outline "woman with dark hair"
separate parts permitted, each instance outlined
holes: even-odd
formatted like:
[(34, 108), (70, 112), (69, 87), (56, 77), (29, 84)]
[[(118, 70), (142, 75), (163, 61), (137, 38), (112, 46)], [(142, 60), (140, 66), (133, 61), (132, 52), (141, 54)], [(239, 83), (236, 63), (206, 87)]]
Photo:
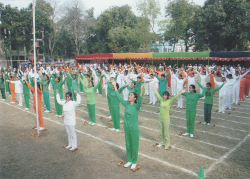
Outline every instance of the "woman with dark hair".
[(140, 96), (136, 96), (138, 95), (134, 92), (133, 92), (129, 94), (128, 101), (125, 101), (123, 98), (119, 93), (119, 92), (116, 87), (116, 83), (114, 80), (112, 83), (114, 87), (115, 92), (118, 99), (122, 104), (125, 108), (124, 117), (124, 128), (125, 132), (126, 150), (128, 162), (123, 166), (126, 168), (130, 166), (131, 166), (131, 170), (132, 169), (136, 168), (137, 164), (138, 151), (139, 145), (139, 134), (138, 115), (141, 106), (143, 89), (145, 83), (141, 85), (141, 90)]
[(180, 93), (175, 96), (170, 100), (169, 97), (170, 96), (168, 92), (167, 91), (163, 92), (162, 97), (155, 88), (155, 87), (153, 84), (151, 85), (154, 91), (160, 102), (160, 106), (159, 121), (160, 142), (157, 146), (157, 147), (161, 147), (163, 145), (165, 146), (165, 150), (167, 150), (171, 149), (170, 142), (169, 129), (170, 121), (170, 117), (169, 113), (171, 105), (182, 93), (186, 92), (186, 90), (182, 90), (181, 93)]
[(196, 114), (196, 110), (197, 104), (198, 99), (204, 96), (204, 94), (205, 93), (201, 94), (196, 93), (195, 86), (196, 85), (190, 85), (189, 88), (189, 92), (186, 92), (182, 94), (182, 95), (186, 97), (186, 118), (187, 128), (187, 132), (184, 134), (182, 135), (186, 136), (190, 135), (191, 139), (192, 138), (195, 136), (193, 135), (194, 129), (194, 123)]
[(41, 106), (41, 101), (42, 93), (40, 84), (37, 81), (37, 96), (38, 94), (37, 98), (38, 100), (37, 102), (38, 106), (36, 106), (36, 99), (35, 86), (34, 88), (26, 81), (24, 81), (26, 84), (30, 89), (33, 93), (33, 105), (35, 113), (36, 113), (36, 108), (38, 108), (38, 112), (39, 124), (39, 130), (44, 130), (43, 120)]
[(73, 101), (71, 92), (67, 92), (65, 95), (65, 100), (62, 101), (58, 92), (58, 90), (56, 90), (57, 95), (56, 96), (57, 103), (63, 106), (64, 118), (64, 124), (66, 128), (66, 131), (68, 135), (68, 144), (64, 146), (64, 148), (69, 149), (73, 152), (78, 149), (77, 146), (77, 138), (75, 130), (76, 120), (75, 111), (77, 106), (80, 104), (81, 100), (81, 96), (75, 91), (74, 92), (76, 95), (77, 101)]
[(56, 90), (60, 91), (59, 92), (60, 97), (62, 100), (63, 96), (63, 90), (62, 85), (64, 84), (65, 80), (67, 77), (66, 75), (64, 80), (60, 80), (62, 79), (60, 77), (56, 77), (54, 81), (51, 78), (50, 82), (52, 83), (54, 92), (54, 99), (57, 116), (56, 114), (57, 117), (62, 117), (62, 106), (57, 103), (56, 96)]
[(96, 121), (95, 110), (95, 102), (96, 104), (95, 97), (95, 93), (97, 89), (101, 83), (99, 78), (98, 82), (96, 86), (94, 86), (93, 81), (89, 81), (87, 86), (87, 84), (85, 84), (85, 83), (81, 78), (80, 81), (83, 85), (86, 91), (87, 99), (87, 108), (89, 116), (90, 121), (89, 124), (91, 125), (95, 125)]

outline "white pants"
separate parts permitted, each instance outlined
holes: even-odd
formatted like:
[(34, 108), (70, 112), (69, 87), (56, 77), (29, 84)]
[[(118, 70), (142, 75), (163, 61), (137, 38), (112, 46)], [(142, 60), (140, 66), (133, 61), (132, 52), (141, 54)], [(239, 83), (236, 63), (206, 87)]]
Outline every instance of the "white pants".
[(157, 98), (151, 86), (150, 88), (150, 103), (151, 103), (155, 104), (157, 99)]
[(69, 146), (71, 146), (73, 148), (77, 148), (77, 138), (75, 130), (75, 125), (65, 125), (67, 134), (68, 134), (68, 140)]
[(233, 86), (233, 98), (232, 103), (238, 104), (239, 100), (239, 96), (240, 88), (239, 86), (235, 86), (234, 88)]
[(177, 88), (176, 90), (177, 85), (176, 82), (171, 82), (171, 85), (172, 95), (175, 96), (177, 92)]
[(16, 93), (17, 95), (17, 97), (19, 101), (19, 105), (22, 106), (23, 105), (22, 94), (23, 93)]
[(149, 95), (149, 83), (145, 83), (145, 87), (144, 85), (145, 90), (144, 95)]
[(106, 96), (107, 96), (107, 85), (108, 87), (107, 83), (104, 83), (104, 87)]
[(123, 91), (124, 99), (126, 102), (128, 99), (128, 97), (129, 93), (128, 95), (129, 91), (126, 87)]
[[(182, 94), (179, 98), (178, 96), (178, 106), (177, 107), (183, 108), (183, 97)], [(177, 94), (181, 93), (181, 92), (180, 88), (178, 91), (177, 89)]]
[(219, 95), (219, 111), (224, 113), (225, 111), (226, 105), (227, 95)]
[(232, 100), (232, 89), (228, 89), (227, 92), (226, 105), (227, 108), (231, 108)]

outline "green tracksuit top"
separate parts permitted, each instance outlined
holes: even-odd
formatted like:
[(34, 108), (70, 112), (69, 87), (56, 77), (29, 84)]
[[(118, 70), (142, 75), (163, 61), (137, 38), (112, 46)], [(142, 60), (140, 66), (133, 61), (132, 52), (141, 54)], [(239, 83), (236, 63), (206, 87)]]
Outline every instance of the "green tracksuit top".
[(203, 89), (203, 94), (205, 95), (205, 99), (204, 103), (207, 104), (213, 104), (213, 93), (219, 90), (223, 87), (224, 84), (223, 83), (220, 87), (208, 90), (207, 88), (202, 86), (198, 81), (197, 83), (200, 87), (201, 88)]
[(177, 95), (170, 99), (164, 100), (157, 91), (156, 89), (153, 89), (160, 102), (160, 111), (159, 118), (166, 119), (170, 119), (170, 117), (169, 113), (171, 105), (180, 95), (180, 94)]
[(4, 78), (0, 79), (0, 88), (5, 88), (4, 79), (2, 79)]
[(139, 130), (138, 119), (138, 114), (141, 106), (142, 98), (141, 96), (138, 96), (137, 103), (136, 103), (132, 105), (131, 106), (129, 101), (125, 101), (119, 93), (119, 91), (115, 91), (116, 95), (119, 100), (125, 108), (124, 117), (124, 129), (129, 130)]
[[(110, 107), (120, 107), (120, 102), (116, 95), (114, 90), (113, 89), (110, 95), (111, 101)], [(116, 90), (120, 93), (124, 90), (122, 89), (125, 89), (125, 86), (121, 87), (120, 89)]]
[(92, 87), (90, 87), (86, 84), (84, 82), (81, 78), (80, 81), (83, 85), (86, 91), (87, 97), (87, 104), (96, 104), (95, 97), (95, 92), (98, 87), (101, 83), (102, 82), (98, 82), (96, 86)]
[(166, 75), (164, 82), (160, 77), (158, 77), (155, 73), (155, 77), (159, 80), (160, 83), (159, 92), (162, 97), (163, 94), (162, 93), (166, 91), (166, 87), (168, 82), (168, 76), (170, 75)]
[(197, 105), (198, 99), (204, 96), (204, 94), (201, 94), (195, 93), (186, 92), (181, 95), (186, 96), (186, 110), (192, 111), (196, 111), (196, 107)]
[(62, 98), (63, 92), (62, 85), (64, 84), (65, 80), (66, 79), (62, 80), (60, 80), (56, 85), (56, 82), (51, 80), (52, 86), (53, 84), (54, 96), (56, 96), (56, 90), (57, 88), (58, 92)]
[(66, 83), (68, 88), (71, 87), (72, 87), (72, 79), (68, 76), (66, 79)]
[(145, 82), (141, 82), (143, 81), (138, 82), (134, 80), (130, 79), (131, 81), (136, 83), (135, 88), (135, 93), (136, 91), (137, 95), (140, 95), (141, 89), (141, 85)]
[(42, 86), (42, 92), (45, 93), (49, 92), (48, 88), (49, 84), (49, 80), (45, 80), (44, 77), (39, 75), (40, 76), (40, 80), (38, 81)]
[(72, 87), (73, 91), (77, 91), (78, 93), (78, 71), (76, 74), (76, 79), (73, 79), (70, 73), (68, 73), (68, 74), (72, 81)]

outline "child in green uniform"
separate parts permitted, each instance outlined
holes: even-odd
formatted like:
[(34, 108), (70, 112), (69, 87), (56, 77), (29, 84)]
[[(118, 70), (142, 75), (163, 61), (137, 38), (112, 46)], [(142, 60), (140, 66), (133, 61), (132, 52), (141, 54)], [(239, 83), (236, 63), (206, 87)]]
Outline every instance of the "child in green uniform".
[(204, 94), (200, 94), (196, 93), (195, 87), (194, 85), (190, 85), (189, 88), (189, 92), (186, 92), (182, 94), (182, 95), (186, 97), (186, 118), (187, 128), (187, 132), (184, 134), (182, 135), (186, 136), (190, 135), (191, 139), (192, 138), (195, 136), (193, 135), (194, 129), (194, 123), (196, 114), (196, 110), (197, 104), (198, 99), (204, 96)]
[[(59, 104), (58, 103), (56, 99), (56, 90), (60, 91), (59, 92), (60, 98), (63, 99), (63, 92), (62, 85), (64, 84), (65, 80), (66, 79), (62, 80), (61, 79), (60, 77), (56, 77), (54, 81), (51, 80), (53, 79), (50, 80), (53, 86), (54, 94), (54, 101), (57, 115), (55, 116), (60, 117), (62, 117), (62, 106)], [(64, 77), (67, 78), (67, 77), (68, 76)]]
[[(72, 75), (68, 72), (69, 77), (72, 79), (72, 90), (77, 92), (78, 93), (79, 93), (78, 84), (78, 73), (79, 75), (78, 71), (77, 73)], [(74, 101), (76, 101), (76, 94), (75, 93), (71, 93), (74, 94), (72, 96)]]
[(66, 79), (67, 89), (68, 87), (68, 92), (69, 92), (73, 93), (72, 86), (72, 80), (69, 75)]
[[(133, 82), (129, 83), (131, 82), (127, 83), (127, 81), (124, 81), (127, 86), (126, 86), (129, 91), (128, 95), (129, 94), (133, 92), (135, 92), (135, 90), (136, 82)], [(131, 87), (130, 85), (131, 83)]]
[[(111, 101), (110, 108), (111, 116), (113, 124), (113, 128), (110, 129), (112, 130), (116, 130), (118, 133), (120, 130), (120, 102), (117, 97), (114, 90), (114, 86), (113, 89), (110, 94)], [(119, 90), (116, 90), (120, 93), (128, 86), (126, 85), (119, 89), (119, 85), (120, 84), (116, 83), (116, 88)]]
[(5, 86), (3, 74), (0, 74), (0, 89), (2, 97), (2, 100), (6, 100), (5, 93)]
[(158, 74), (155, 74), (155, 77), (159, 80), (160, 84), (159, 91), (160, 96), (163, 97), (163, 93), (166, 91), (166, 87), (168, 82), (168, 77), (169, 75), (162, 74), (161, 77), (161, 78), (156, 75)]
[(9, 84), (9, 83), (5, 81), (8, 80), (9, 80), (8, 75), (8, 71), (6, 72), (4, 67), (4, 72), (5, 76), (4, 74), (5, 87), (6, 93), (9, 93), (10, 95)]
[(141, 85), (141, 92), (139, 98), (136, 93), (130, 93), (129, 96), (128, 101), (125, 101), (122, 96), (121, 96), (117, 90), (116, 86), (116, 82), (112, 82), (115, 89), (117, 98), (121, 101), (122, 105), (125, 107), (124, 118), (125, 139), (126, 143), (126, 150), (128, 162), (124, 165), (125, 168), (131, 166), (131, 170), (132, 169), (136, 168), (137, 164), (138, 151), (139, 143), (139, 134), (138, 115), (141, 106), (142, 98), (142, 94), (143, 90), (142, 90), (145, 84)]
[[(100, 71), (96, 72), (98, 71), (95, 71), (98, 78), (101, 78), (102, 81), (102, 78), (105, 76), (103, 75), (102, 75)], [(99, 85), (98, 89), (99, 95), (102, 95), (102, 85), (103, 84)]]
[(43, 112), (50, 112), (50, 103), (49, 96), (49, 92), (48, 88), (50, 80), (49, 82), (49, 76), (45, 75), (44, 76), (40, 75), (39, 74), (40, 78), (40, 81), (37, 81), (42, 85), (42, 89), (44, 102), (46, 106), (46, 110)]
[(169, 113), (171, 105), (182, 93), (186, 92), (186, 90), (182, 90), (182, 92), (177, 95), (170, 100), (169, 97), (170, 96), (168, 92), (167, 91), (163, 92), (162, 96), (159, 94), (155, 88), (155, 87), (153, 84), (151, 85), (154, 91), (160, 102), (160, 106), (159, 121), (160, 142), (157, 146), (157, 147), (161, 147), (163, 145), (165, 146), (165, 150), (167, 150), (171, 149), (170, 142), (169, 129), (170, 121), (170, 117)]
[(95, 112), (95, 102), (96, 104), (95, 97), (95, 92), (100, 84), (100, 78), (99, 81), (96, 86), (93, 86), (93, 81), (89, 81), (87, 86), (81, 78), (80, 81), (83, 85), (86, 91), (87, 99), (87, 108), (89, 116), (90, 122), (88, 122), (92, 125), (95, 125), (96, 121)]
[(138, 76), (137, 79), (137, 81), (135, 81), (132, 79), (130, 79), (131, 81), (136, 83), (135, 87), (135, 91), (138, 96), (140, 95), (141, 91), (141, 85), (145, 82), (142, 81), (140, 76)]
[(25, 82), (25, 80), (22, 81), (23, 87), (23, 91), (25, 104), (26, 106), (25, 110), (29, 110), (30, 109), (29, 102), (30, 96), (30, 92), (29, 88), (26, 83), (26, 81), (28, 81), (29, 81), (28, 76), (27, 74), (26, 80)]
[(220, 87), (212, 89), (211, 88), (211, 84), (209, 81), (206, 85), (206, 87), (203, 87), (197, 80), (197, 83), (203, 91), (204, 96), (205, 94), (204, 109), (204, 120), (203, 124), (205, 124), (210, 125), (211, 117), (211, 112), (213, 104), (213, 96), (214, 92), (218, 91), (219, 90), (223, 87), (224, 84), (223, 83)]

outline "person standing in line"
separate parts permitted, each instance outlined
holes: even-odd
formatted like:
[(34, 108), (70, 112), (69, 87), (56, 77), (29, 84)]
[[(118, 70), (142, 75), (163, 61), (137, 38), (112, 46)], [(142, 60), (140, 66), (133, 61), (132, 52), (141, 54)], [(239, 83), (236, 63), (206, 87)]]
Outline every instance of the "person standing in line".
[(204, 120), (203, 124), (211, 125), (210, 124), (211, 118), (211, 114), (213, 103), (213, 96), (214, 92), (218, 91), (219, 90), (223, 87), (224, 84), (223, 83), (220, 87), (212, 89), (211, 88), (211, 84), (209, 81), (206, 85), (206, 87), (203, 87), (197, 80), (197, 83), (203, 91), (204, 96), (205, 94), (204, 109)]
[(249, 97), (249, 93), (250, 81), (250, 72), (247, 72), (249, 73), (245, 76), (246, 78), (246, 82), (245, 89), (244, 93), (245, 97)]
[(138, 114), (141, 107), (142, 101), (143, 86), (144, 88), (145, 83), (141, 85), (140, 96), (137, 96), (137, 93), (131, 93), (130, 92), (128, 101), (125, 101), (122, 97), (117, 90), (115, 81), (113, 81), (114, 90), (116, 91), (116, 95), (118, 99), (122, 104), (125, 108), (124, 117), (124, 126), (125, 134), (126, 150), (127, 158), (128, 162), (123, 166), (126, 168), (130, 166), (131, 166), (131, 170), (137, 167), (138, 150), (139, 146), (139, 133)]
[(164, 91), (165, 93), (167, 86), (168, 80), (168, 76), (170, 75), (161, 74), (161, 78), (156, 75), (158, 74), (155, 74), (155, 76), (158, 80), (160, 82), (159, 93), (162, 98), (163, 96), (162, 97), (163, 93)]
[(96, 124), (95, 107), (96, 102), (95, 97), (95, 93), (97, 89), (101, 83), (99, 77), (99, 82), (94, 87), (93, 81), (89, 81), (87, 86), (81, 78), (80, 81), (83, 85), (86, 91), (87, 99), (87, 108), (89, 116), (90, 121), (89, 123), (90, 125), (94, 125)]
[(182, 93), (186, 92), (185, 90), (181, 90), (183, 91), (171, 99), (169, 99), (169, 94), (167, 91), (163, 92), (162, 96), (158, 93), (154, 86), (155, 85), (151, 85), (154, 91), (160, 102), (160, 106), (159, 121), (159, 127), (160, 139), (160, 143), (156, 146), (158, 147), (162, 147), (163, 144), (165, 146), (165, 150), (167, 150), (171, 149), (170, 142), (169, 129), (170, 121), (170, 117), (169, 113), (171, 105)]
[[(76, 73), (76, 74), (71, 75), (68, 71), (68, 75), (72, 81), (72, 90), (78, 92), (79, 92), (78, 82), (79, 74), (79, 68), (77, 72)], [(74, 92), (72, 95), (73, 96), (73, 100), (76, 101), (76, 96)]]
[[(38, 100), (37, 102), (38, 106), (36, 106), (36, 97), (35, 88), (33, 88), (26, 80), (25, 82), (26, 84), (30, 89), (33, 93), (33, 105), (35, 113), (36, 113), (36, 108), (38, 108), (38, 112), (39, 126), (39, 130), (44, 130), (43, 117), (42, 118), (41, 104), (41, 100), (42, 94), (41, 87), (39, 83), (37, 83), (37, 96), (38, 94), (37, 98)], [(35, 129), (37, 129), (36, 127)]]
[(5, 81), (3, 75), (4, 74), (0, 74), (0, 89), (1, 93), (3, 102), (5, 99), (6, 101), (5, 92)]
[(196, 113), (196, 110), (198, 99), (204, 96), (204, 94), (200, 94), (196, 93), (195, 86), (196, 85), (190, 85), (189, 88), (189, 92), (186, 92), (182, 94), (182, 95), (186, 97), (186, 118), (187, 128), (187, 132), (182, 135), (184, 136), (188, 136), (189, 134), (192, 139), (195, 136), (193, 135), (194, 129), (194, 125)]
[(9, 76), (9, 80), (5, 80), (8, 82), (9, 82), (9, 87), (11, 95), (11, 99), (12, 98), (10, 103), (15, 103), (16, 102), (15, 91), (15, 86), (12, 82), (11, 84), (11, 81), (14, 81), (14, 77), (13, 76)]
[(63, 147), (73, 152), (78, 149), (77, 146), (77, 136), (75, 131), (76, 121), (75, 111), (77, 106), (79, 106), (79, 105), (81, 101), (81, 97), (75, 90), (74, 92), (76, 95), (77, 101), (73, 101), (71, 92), (67, 92), (65, 95), (65, 99), (67, 100), (62, 100), (60, 99), (60, 95), (58, 92), (58, 90), (56, 90), (57, 96), (56, 94), (57, 103), (63, 106), (64, 118), (64, 123), (68, 137), (68, 144)]
[(47, 109), (43, 112), (48, 112), (46, 113), (50, 112), (51, 109), (50, 108), (49, 92), (48, 87), (50, 82), (49, 80), (49, 76), (48, 76), (44, 74), (44, 76), (40, 74), (39, 77), (40, 77), (40, 81), (38, 81), (42, 86), (43, 97), (46, 108)]
[(27, 74), (25, 81), (24, 79), (22, 82), (23, 86), (23, 90), (25, 105), (26, 106), (25, 110), (29, 110), (30, 108), (29, 102), (30, 96), (30, 92), (29, 88), (26, 83), (26, 80), (29, 81), (28, 76)]
[[(201, 80), (200, 84), (203, 86), (207, 85), (206, 84), (206, 79), (210, 74), (206, 72), (208, 71), (204, 70), (203, 72), (197, 74), (201, 75), (200, 76)], [(203, 90), (201, 87), (200, 89), (200, 94), (204, 93), (203, 92)], [(201, 98), (201, 99), (205, 99), (205, 96)]]

